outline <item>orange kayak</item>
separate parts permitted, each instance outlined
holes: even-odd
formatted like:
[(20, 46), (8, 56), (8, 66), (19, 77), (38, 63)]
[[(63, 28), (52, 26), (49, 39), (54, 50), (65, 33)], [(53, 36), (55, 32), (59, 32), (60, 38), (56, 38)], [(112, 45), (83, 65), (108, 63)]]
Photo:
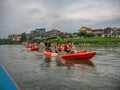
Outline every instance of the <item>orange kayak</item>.
[(94, 52), (87, 52), (75, 53), (65, 54), (61, 57), (63, 58), (68, 59), (89, 59), (93, 58), (96, 54), (96, 52), (92, 51)]
[(43, 53), (44, 55), (49, 57), (50, 55), (51, 57), (51, 52), (45, 51), (43, 51)]
[[(52, 53), (47, 51), (43, 51), (43, 54), (46, 56), (56, 56), (57, 53)], [(79, 50), (74, 53), (82, 53), (86, 51), (84, 50)]]
[(58, 53), (53, 52), (43, 51), (43, 54), (48, 57), (55, 56), (57, 56)]

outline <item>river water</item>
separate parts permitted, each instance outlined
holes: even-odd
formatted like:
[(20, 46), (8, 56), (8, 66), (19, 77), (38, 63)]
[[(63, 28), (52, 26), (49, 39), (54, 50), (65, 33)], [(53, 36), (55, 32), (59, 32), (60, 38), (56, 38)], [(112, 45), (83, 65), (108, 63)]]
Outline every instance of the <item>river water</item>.
[(57, 62), (55, 57), (49, 58), (43, 56), (42, 52), (38, 52), (26, 51), (24, 46), (20, 45), (1, 45), (0, 48), (0, 64), (1, 64), (7, 69), (10, 74), (15, 80), (22, 90), (119, 90), (120, 86), (120, 47), (94, 47), (82, 47), (76, 46), (76, 49), (84, 49), (88, 51), (96, 51), (97, 55), (93, 58), (90, 60), (62, 60), (58, 59)]

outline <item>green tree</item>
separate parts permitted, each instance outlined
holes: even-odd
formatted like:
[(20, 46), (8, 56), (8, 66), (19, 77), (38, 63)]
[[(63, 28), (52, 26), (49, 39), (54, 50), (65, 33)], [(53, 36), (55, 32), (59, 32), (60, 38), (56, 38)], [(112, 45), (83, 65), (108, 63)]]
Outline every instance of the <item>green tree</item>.
[(32, 40), (34, 38), (32, 34), (27, 34), (27, 37), (28, 41)]
[(61, 37), (65, 34), (62, 32), (58, 35)]
[(87, 37), (87, 32), (85, 31), (79, 31), (78, 34), (79, 37)]
[(20, 41), (22, 42), (26, 42), (27, 40), (27, 36), (25, 32), (23, 33), (22, 33)]
[(73, 38), (74, 37), (72, 33), (71, 35), (70, 33), (69, 38)]
[(40, 32), (37, 31), (36, 33), (36, 37), (40, 37)]
[(87, 37), (95, 37), (95, 34), (91, 33), (87, 33)]
[(7, 39), (0, 39), (0, 45), (9, 44), (16, 44), (18, 42), (14, 41)]
[(56, 34), (52, 34), (48, 37), (51, 38), (57, 38), (59, 36)]

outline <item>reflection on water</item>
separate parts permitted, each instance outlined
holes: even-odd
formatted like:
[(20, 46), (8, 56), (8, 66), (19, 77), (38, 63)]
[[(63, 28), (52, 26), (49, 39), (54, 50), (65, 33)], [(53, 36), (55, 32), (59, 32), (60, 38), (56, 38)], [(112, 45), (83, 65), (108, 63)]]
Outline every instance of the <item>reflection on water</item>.
[(93, 58), (90, 60), (69, 59), (62, 59), (60, 54), (59, 56), (60, 57), (44, 57), (42, 52), (36, 52), (26, 51), (24, 46), (18, 45), (3, 45), (5, 46), (0, 46), (0, 64), (4, 65), (11, 75), (16, 81), (21, 88), (23, 90), (100, 90), (117, 90), (119, 88), (120, 84), (120, 48), (118, 47), (76, 47), (76, 49), (84, 49), (88, 51), (96, 51), (97, 55)]
[(49, 67), (50, 67), (51, 57), (45, 57), (44, 60), (43, 64), (44, 62), (44, 66)]
[(47, 62), (51, 62), (51, 58), (53, 57), (45, 57), (44, 61)]
[(59, 53), (55, 59), (57, 67), (58, 66), (65, 66), (69, 69), (73, 68), (71, 67), (75, 68), (76, 66), (79, 67), (83, 67), (86, 66), (84, 67), (88, 66), (94, 68), (94, 64), (89, 60), (83, 60), (85, 59), (81, 60), (83, 59), (64, 59), (60, 57), (65, 53)]
[(76, 66), (82, 68), (80, 67), (84, 67), (89, 66), (85, 69), (90, 68), (92, 68), (90, 67), (94, 68), (94, 64), (89, 60), (85, 60), (75, 59), (64, 59), (66, 66), (68, 66), (69, 70), (72, 66), (73, 67), (75, 68)]
[(73, 68), (71, 67), (75, 68), (76, 66), (79, 67), (83, 67), (86, 66), (84, 67), (88, 66), (94, 68), (94, 64), (91, 62), (93, 61), (87, 60), (82, 59), (84, 60), (81, 59), (65, 59), (58, 57), (57, 56), (56, 61), (57, 66), (65, 66), (69, 69)]

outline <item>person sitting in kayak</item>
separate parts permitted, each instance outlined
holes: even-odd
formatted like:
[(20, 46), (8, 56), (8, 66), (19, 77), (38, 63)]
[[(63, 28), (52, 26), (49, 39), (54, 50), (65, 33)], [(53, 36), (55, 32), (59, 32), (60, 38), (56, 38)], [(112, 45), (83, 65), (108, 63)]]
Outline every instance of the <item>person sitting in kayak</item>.
[(55, 50), (57, 53), (62, 51), (63, 49), (62, 44), (58, 42), (55, 46)]
[(31, 48), (34, 48), (35, 46), (35, 44), (33, 43), (31, 43)]
[(73, 48), (73, 47), (70, 41), (67, 41), (67, 44), (65, 44), (64, 51), (68, 53), (71, 53)]
[(28, 43), (26, 47), (27, 48), (34, 48), (35, 46), (35, 44), (33, 43)]
[(45, 50), (48, 51), (52, 52), (51, 47), (50, 49), (51, 45), (51, 44), (49, 40), (48, 39), (45, 43)]

